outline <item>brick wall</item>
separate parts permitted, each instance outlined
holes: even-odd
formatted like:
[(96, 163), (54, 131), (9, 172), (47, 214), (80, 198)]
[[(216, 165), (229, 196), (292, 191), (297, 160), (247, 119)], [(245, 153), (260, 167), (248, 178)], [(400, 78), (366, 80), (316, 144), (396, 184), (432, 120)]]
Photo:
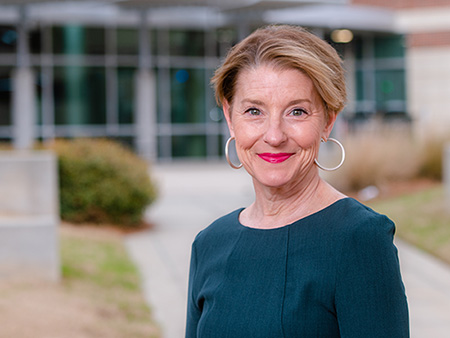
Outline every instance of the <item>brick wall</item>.
[[(403, 22), (407, 21), (407, 25), (402, 27), (407, 34), (407, 48), (434, 47), (446, 47), (450, 46), (450, 27), (448, 24), (443, 27), (438, 25), (435, 27), (430, 28), (432, 25), (428, 23), (436, 21), (435, 17), (443, 11), (448, 13), (449, 17), (447, 21), (450, 21), (450, 0), (351, 0), (351, 4), (373, 6), (387, 8), (395, 10)], [(424, 22), (427, 22), (425, 29), (422, 30)]]
[(409, 34), (407, 37), (407, 45), (409, 48), (426, 47), (450, 46), (450, 31), (444, 31), (440, 32), (436, 32), (418, 33)]

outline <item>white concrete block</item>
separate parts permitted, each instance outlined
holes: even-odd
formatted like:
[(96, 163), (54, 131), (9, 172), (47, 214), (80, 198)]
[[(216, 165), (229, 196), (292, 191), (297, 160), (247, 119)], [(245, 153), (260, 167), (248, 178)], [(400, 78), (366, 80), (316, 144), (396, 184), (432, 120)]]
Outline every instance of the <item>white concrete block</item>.
[(57, 173), (57, 162), (56, 157), (53, 153), (46, 151), (0, 151), (0, 215), (4, 214), (9, 215), (52, 215), (59, 214), (58, 188)]
[(55, 281), (60, 279), (60, 269), (58, 239), (57, 233), (59, 222), (59, 207), (57, 161), (56, 157), (53, 153), (46, 151), (0, 151), (0, 279), (37, 279)]
[(58, 281), (60, 278), (60, 265), (59, 248), (57, 232), (59, 222), (57, 218), (49, 216), (35, 216), (31, 217), (0, 217), (0, 280), (19, 280), (36, 279), (52, 281)]

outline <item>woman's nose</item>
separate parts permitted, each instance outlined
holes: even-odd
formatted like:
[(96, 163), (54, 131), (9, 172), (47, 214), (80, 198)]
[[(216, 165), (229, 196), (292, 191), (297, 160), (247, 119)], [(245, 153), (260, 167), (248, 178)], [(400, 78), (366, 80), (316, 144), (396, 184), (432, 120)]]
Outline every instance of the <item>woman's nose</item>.
[(284, 143), (287, 139), (287, 136), (284, 129), (283, 122), (279, 119), (270, 119), (267, 121), (267, 125), (266, 130), (264, 134), (264, 141), (268, 144), (274, 147), (279, 146)]

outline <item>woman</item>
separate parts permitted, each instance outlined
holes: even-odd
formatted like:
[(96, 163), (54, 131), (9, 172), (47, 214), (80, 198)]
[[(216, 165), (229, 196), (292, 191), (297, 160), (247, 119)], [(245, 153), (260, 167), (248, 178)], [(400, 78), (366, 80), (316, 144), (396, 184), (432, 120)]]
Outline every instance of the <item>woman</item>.
[[(319, 177), (317, 157), (320, 143), (328, 140), (337, 115), (343, 108), (346, 96), (343, 70), (339, 56), (331, 46), (301, 28), (288, 26), (270, 26), (256, 31), (232, 49), (212, 80), (218, 102), (222, 107), (240, 161), (253, 180), (255, 195), (254, 203), (220, 218), (198, 234), (192, 247), (186, 337), (240, 338), (305, 337), (408, 337), (408, 310), (395, 247), (393, 243), (394, 225), (390, 220), (337, 191)], [(229, 163), (237, 169), (241, 165)]]

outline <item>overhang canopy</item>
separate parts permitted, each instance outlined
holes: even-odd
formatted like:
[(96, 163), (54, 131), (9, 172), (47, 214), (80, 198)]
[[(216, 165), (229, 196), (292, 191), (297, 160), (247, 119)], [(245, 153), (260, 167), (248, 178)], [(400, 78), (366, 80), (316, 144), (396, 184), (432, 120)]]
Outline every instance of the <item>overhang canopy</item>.
[(350, 5), (348, 0), (176, 0), (68, 0), (64, 1), (48, 0), (0, 0), (0, 21), (14, 23), (20, 19), (19, 8), (25, 9), (29, 22), (47, 22), (55, 24), (63, 24), (68, 22), (93, 25), (103, 25), (107, 24), (122, 25), (135, 25), (139, 22), (142, 11), (147, 12), (148, 21), (155, 27), (204, 27), (219, 27), (235, 21), (236, 17), (247, 19), (249, 24), (253, 20), (260, 24), (271, 23), (286, 23), (331, 29), (340, 28), (347, 28), (366, 31), (397, 31), (392, 11), (370, 7)]

